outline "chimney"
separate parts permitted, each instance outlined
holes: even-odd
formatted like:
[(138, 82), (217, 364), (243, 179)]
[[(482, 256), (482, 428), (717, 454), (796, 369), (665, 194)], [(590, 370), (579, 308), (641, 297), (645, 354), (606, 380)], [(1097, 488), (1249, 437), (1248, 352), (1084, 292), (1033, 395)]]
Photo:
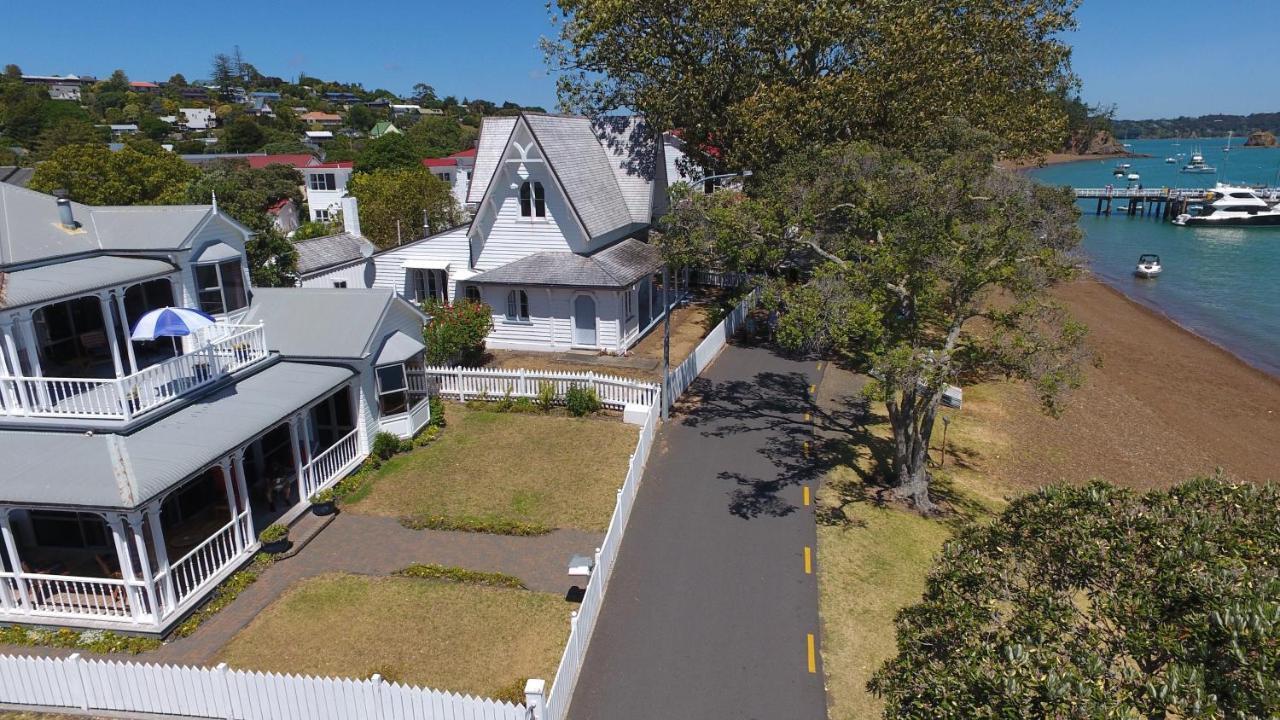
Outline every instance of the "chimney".
[(341, 199), (343, 218), (344, 231), (350, 234), (358, 237), (362, 237), (358, 209), (357, 198), (348, 196)]
[(79, 223), (75, 221), (71, 205), (70, 200), (64, 197), (60, 197), (56, 199), (60, 223), (65, 229), (72, 230), (79, 228)]

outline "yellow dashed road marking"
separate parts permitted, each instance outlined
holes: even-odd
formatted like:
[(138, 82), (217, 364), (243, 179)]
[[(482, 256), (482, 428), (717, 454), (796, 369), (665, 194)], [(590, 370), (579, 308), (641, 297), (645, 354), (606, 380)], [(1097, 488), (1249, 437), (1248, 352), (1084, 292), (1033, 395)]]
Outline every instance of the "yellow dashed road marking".
[(812, 574), (812, 549), (808, 546), (806, 546), (804, 552), (804, 568), (806, 574)]
[(802, 490), (803, 502), (803, 506), (809, 506), (811, 503), (811, 495), (809, 486), (804, 486)]
[(807, 634), (807, 649), (808, 673), (816, 673), (815, 639), (813, 634)]

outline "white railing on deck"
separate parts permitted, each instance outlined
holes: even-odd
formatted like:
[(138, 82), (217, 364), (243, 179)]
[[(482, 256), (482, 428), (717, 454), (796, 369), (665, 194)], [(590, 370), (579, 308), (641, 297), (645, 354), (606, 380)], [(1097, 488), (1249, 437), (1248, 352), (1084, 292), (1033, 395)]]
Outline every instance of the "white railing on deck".
[(117, 579), (26, 573), (7, 573), (0, 573), (0, 580), (8, 586), (9, 594), (18, 606), (15, 611), (20, 614), (88, 619), (119, 619), (133, 617), (129, 589), (125, 581)]
[(161, 406), (196, 388), (210, 383), (268, 357), (264, 327), (258, 326), (224, 326), (222, 336), (188, 353), (171, 358), (126, 377), (111, 379), (0, 377), (0, 382), (8, 383), (22, 397), (22, 406), (0, 408), (0, 414), (87, 419), (110, 419), (129, 420)]
[[(179, 605), (222, 571), (239, 559), (244, 552), (246, 544), (254, 541), (246, 538), (248, 512), (242, 512), (237, 517), (210, 536), (176, 562), (172, 563), (168, 574), (176, 601)], [(157, 585), (164, 579), (162, 575), (158, 580)]]
[(583, 373), (543, 371), (512, 370), (497, 368), (462, 368), (428, 367), (424, 373), (436, 386), (434, 392), (461, 401), (482, 397), (500, 401), (509, 391), (512, 398), (526, 397), (537, 398), (542, 383), (550, 383), (555, 389), (557, 403), (563, 403), (565, 394), (572, 386), (594, 387), (603, 406), (621, 410), (627, 405), (647, 405), (655, 403), (660, 391), (657, 385), (591, 372)]
[(304, 495), (301, 500), (306, 501), (317, 492), (324, 489), (335, 482), (356, 466), (363, 457), (359, 444), (358, 429), (352, 431), (316, 457), (304, 467), (303, 474)]
[(350, 720), (356, 718), (377, 718), (381, 720), (530, 720), (525, 706), (388, 682), (376, 675), (368, 679), (326, 678), (228, 669), (225, 664), (214, 667), (180, 666), (84, 659), (78, 655), (62, 658), (0, 655), (0, 703), (45, 708), (63, 708), (86, 713), (92, 711), (243, 720)]
[(708, 335), (682, 363), (671, 370), (667, 377), (672, 398), (678, 398), (713, 360), (743, 325), (759, 300), (761, 290), (755, 289), (734, 308)]
[(604, 539), (594, 556), (595, 564), (579, 608), (571, 617), (571, 632), (547, 700), (546, 720), (561, 720), (565, 718), (600, 610), (636, 497), (641, 484), (658, 423), (661, 407), (655, 402), (650, 406), (639, 436), (636, 448), (630, 459), (627, 476), (618, 494), (614, 512)]

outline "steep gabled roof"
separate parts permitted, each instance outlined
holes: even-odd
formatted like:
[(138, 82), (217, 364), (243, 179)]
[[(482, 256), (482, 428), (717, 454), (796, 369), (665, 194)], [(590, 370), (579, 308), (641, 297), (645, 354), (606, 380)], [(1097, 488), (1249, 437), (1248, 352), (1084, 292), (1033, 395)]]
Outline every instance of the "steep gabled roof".
[(504, 116), (506, 117), (483, 117), (473, 173), (467, 196), (467, 203), (478, 203), (482, 201), (502, 156), (508, 145), (518, 117)]

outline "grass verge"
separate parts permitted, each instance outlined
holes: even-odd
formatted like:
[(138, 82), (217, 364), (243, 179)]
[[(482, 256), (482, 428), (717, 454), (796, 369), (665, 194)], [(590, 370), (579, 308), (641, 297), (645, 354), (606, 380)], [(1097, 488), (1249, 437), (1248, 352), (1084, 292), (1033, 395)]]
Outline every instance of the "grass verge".
[(237, 667), (264, 671), (362, 677), (377, 673), (392, 681), (490, 697), (510, 691), (527, 677), (539, 677), (551, 682), (569, 632), (568, 611), (561, 596), (524, 590), (395, 577), (374, 577), (334, 574), (313, 578), (294, 585), (225, 646), (216, 660)]
[(429, 445), (395, 456), (361, 478), (361, 488), (346, 497), (344, 506), (352, 512), (403, 518), (410, 527), (516, 534), (537, 534), (556, 528), (574, 528), (592, 531), (605, 531), (636, 440), (638, 429), (613, 419), (597, 417), (579, 418), (492, 412), (449, 403), (446, 411), (450, 429)]
[(68, 648), (103, 654), (111, 653), (128, 654), (137, 654), (156, 649), (162, 644), (160, 640), (148, 637), (127, 635), (105, 630), (74, 630), (66, 628), (48, 629), (20, 626), (0, 627), (0, 644)]
[(439, 580), (458, 583), (518, 589), (525, 589), (523, 582), (517, 577), (503, 573), (474, 571), (461, 568), (430, 564), (421, 564), (415, 563), (397, 572), (397, 576), (421, 579)]

